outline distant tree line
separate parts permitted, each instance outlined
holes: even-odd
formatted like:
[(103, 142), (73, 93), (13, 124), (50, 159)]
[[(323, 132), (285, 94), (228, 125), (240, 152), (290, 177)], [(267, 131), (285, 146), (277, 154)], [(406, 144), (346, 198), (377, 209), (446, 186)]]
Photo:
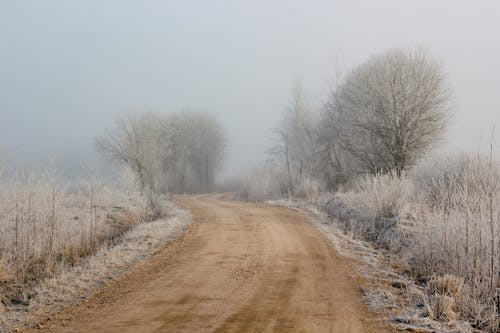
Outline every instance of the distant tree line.
[(199, 192), (209, 192), (213, 191), (215, 174), (222, 165), (225, 149), (225, 137), (223, 128), (214, 116), (204, 113), (181, 113), (168, 116), (151, 112), (136, 114), (131, 114), (117, 120), (115, 126), (104, 133), (96, 142), (98, 149), (113, 160), (127, 166), (133, 173), (137, 181), (139, 189), (148, 199), (151, 208), (155, 207), (155, 199), (158, 195), (170, 193)]
[(316, 180), (329, 190), (333, 190), (360, 174), (373, 174), (394, 173), (398, 177), (444, 137), (450, 113), (450, 93), (442, 66), (420, 50), (392, 49), (382, 54), (373, 56), (366, 62), (355, 68), (342, 79), (336, 81), (336, 86), (332, 88), (321, 111), (316, 111), (307, 105), (300, 84), (296, 84), (291, 99), (280, 125), (276, 130), (276, 145), (269, 151), (272, 159), (284, 173), (285, 190), (290, 195), (296, 195), (307, 178)]

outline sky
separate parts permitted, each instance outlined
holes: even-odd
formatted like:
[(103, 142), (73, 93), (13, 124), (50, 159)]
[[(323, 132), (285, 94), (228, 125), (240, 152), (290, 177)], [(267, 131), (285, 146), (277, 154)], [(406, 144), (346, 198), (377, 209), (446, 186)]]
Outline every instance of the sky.
[(500, 0), (379, 0), (309, 1), (283, 0), (224, 1), (54, 0), (0, 0), (0, 160), (34, 163), (54, 158), (68, 174), (76, 174), (95, 157), (94, 140), (119, 117), (128, 113), (151, 111), (168, 114), (187, 109), (215, 113), (227, 130), (228, 152), (224, 175), (235, 176), (264, 159), (266, 150), (272, 143), (272, 129), (276, 127), (288, 102), (295, 81), (300, 80), (310, 105), (318, 109), (325, 100), (336, 70), (345, 73), (371, 56), (395, 47), (422, 48), (444, 64), (454, 95), (454, 114), (445, 145), (447, 150), (477, 150), (479, 143), (489, 139), (494, 124), (500, 125)]

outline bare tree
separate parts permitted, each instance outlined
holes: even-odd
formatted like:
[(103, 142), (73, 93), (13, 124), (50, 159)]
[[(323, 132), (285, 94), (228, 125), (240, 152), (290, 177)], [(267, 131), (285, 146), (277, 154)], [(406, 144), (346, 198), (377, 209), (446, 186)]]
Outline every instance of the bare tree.
[(342, 135), (336, 128), (335, 119), (331, 119), (329, 112), (324, 112), (321, 117), (321, 121), (318, 127), (318, 133), (316, 145), (317, 155), (318, 160), (316, 168), (318, 177), (325, 185), (327, 189), (335, 191), (341, 185), (346, 183), (360, 172), (356, 161), (349, 152), (344, 149), (339, 142), (339, 135)]
[(299, 81), (296, 81), (294, 87), (290, 103), (286, 109), (282, 120), (279, 127), (276, 129), (277, 141), (276, 145), (268, 151), (271, 156), (285, 171), (287, 178), (289, 196), (294, 196), (297, 187), (302, 183), (305, 175), (309, 175), (313, 172), (314, 166), (314, 159), (316, 136), (316, 117), (310, 107), (306, 105), (302, 87)]
[(174, 156), (173, 137), (176, 135), (175, 128), (170, 125), (165, 117), (152, 113), (144, 113), (137, 115), (130, 115), (120, 119), (116, 123), (115, 127), (107, 132), (97, 140), (97, 146), (101, 151), (109, 156), (114, 160), (126, 164), (135, 174), (139, 183), (141, 192), (146, 196), (148, 204), (154, 216), (158, 208), (155, 202), (155, 195), (167, 192), (167, 180), (166, 175), (174, 160)]
[(399, 49), (395, 49), (374, 57), (351, 72), (336, 92), (332, 93), (327, 104), (327, 111), (332, 121), (338, 145), (351, 154), (359, 163), (362, 169), (373, 174), (393, 170), (399, 175), (411, 165), (443, 137), (449, 117), (450, 103), (450, 95), (442, 67), (420, 50), (415, 51)]
[(153, 113), (146, 113), (124, 117), (118, 120), (115, 127), (107, 132), (97, 140), (98, 148), (113, 159), (128, 166), (136, 176), (141, 191), (146, 197), (151, 209), (156, 209), (155, 197), (160, 194), (166, 194), (167, 190), (174, 193), (181, 193), (187, 190), (199, 192), (213, 190), (215, 174), (222, 164), (225, 150), (225, 139), (222, 127), (213, 116), (203, 113), (185, 113), (168, 117)]

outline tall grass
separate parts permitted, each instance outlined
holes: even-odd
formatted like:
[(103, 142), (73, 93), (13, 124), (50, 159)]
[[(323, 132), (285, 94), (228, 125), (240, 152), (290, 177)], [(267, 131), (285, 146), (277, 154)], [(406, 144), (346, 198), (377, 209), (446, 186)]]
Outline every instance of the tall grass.
[(401, 229), (395, 228), (396, 223), (402, 219), (409, 211), (409, 207), (410, 199), (413, 194), (413, 184), (407, 177), (398, 177), (394, 174), (385, 174), (387, 175), (369, 176), (364, 176), (353, 183), (348, 191), (337, 193), (336, 200), (341, 203), (343, 210), (349, 213), (342, 218), (345, 226), (348, 230), (368, 240), (373, 241), (382, 246), (394, 249), (401, 246), (400, 242), (404, 239), (401, 233)]
[(427, 285), (424, 301), (430, 316), (439, 319), (463, 319), (469, 321), (473, 327), (490, 332), (499, 332), (500, 288), (500, 163), (491, 156), (459, 155), (431, 159), (420, 163), (408, 174), (400, 178), (390, 175), (368, 176), (357, 181), (346, 191), (337, 194), (331, 209), (334, 214), (338, 211), (344, 225), (359, 236), (382, 245), (392, 251), (405, 251), (406, 256), (410, 258), (411, 273), (416, 281)]
[(500, 260), (500, 164), (491, 157), (462, 155), (457, 157), (430, 161), (416, 169), (414, 173), (414, 182), (418, 187), (417, 196), (427, 207), (411, 251), (414, 259), (414, 273), (417, 279), (426, 280), (433, 276), (453, 275), (464, 281), (468, 300), (455, 310), (460, 316), (472, 322), (475, 327), (488, 329), (493, 332), (499, 331), (499, 319)]
[(54, 172), (49, 172), (44, 175), (19, 172), (9, 176), (4, 173), (0, 175), (0, 302), (7, 305), (19, 303), (26, 304), (33, 295), (34, 286), (41, 280), (51, 275), (64, 265), (75, 265), (84, 257), (96, 252), (100, 247), (111, 244), (122, 234), (136, 223), (145, 218), (144, 206), (138, 198), (120, 189), (107, 186), (93, 177), (88, 181), (70, 187), (58, 184)]

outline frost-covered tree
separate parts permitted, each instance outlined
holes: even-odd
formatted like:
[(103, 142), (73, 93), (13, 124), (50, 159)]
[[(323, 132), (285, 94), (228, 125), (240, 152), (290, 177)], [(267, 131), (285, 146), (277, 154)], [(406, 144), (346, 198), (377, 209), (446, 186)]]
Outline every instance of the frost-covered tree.
[(225, 139), (222, 127), (212, 115), (201, 113), (185, 113), (168, 117), (152, 112), (126, 116), (117, 120), (115, 127), (108, 131), (97, 140), (97, 148), (116, 161), (126, 165), (133, 171), (141, 191), (148, 198), (151, 208), (155, 207), (154, 198), (160, 194), (172, 193), (212, 191), (216, 172), (222, 165), (225, 147)]
[(98, 149), (116, 161), (122, 162), (135, 172), (141, 191), (149, 191), (163, 193), (167, 191), (166, 185), (166, 180), (163, 176), (173, 163), (174, 155), (173, 138), (176, 134), (174, 127), (170, 125), (166, 118), (160, 115), (150, 112), (135, 115), (131, 115), (121, 118), (116, 121), (115, 127), (109, 130), (96, 141)]
[(149, 112), (124, 117), (117, 120), (115, 126), (99, 138), (96, 143), (99, 150), (116, 161), (125, 164), (134, 172), (141, 191), (146, 197), (150, 209), (155, 215), (158, 208), (155, 195), (167, 193), (167, 173), (174, 160), (174, 153), (173, 138), (177, 133), (164, 116)]
[(334, 127), (337, 143), (341, 147), (356, 159), (363, 170), (372, 173), (395, 171), (399, 175), (411, 165), (443, 137), (449, 117), (450, 97), (445, 75), (440, 64), (419, 50), (394, 49), (375, 56), (354, 70), (347, 76), (336, 92), (331, 94), (327, 111)]

